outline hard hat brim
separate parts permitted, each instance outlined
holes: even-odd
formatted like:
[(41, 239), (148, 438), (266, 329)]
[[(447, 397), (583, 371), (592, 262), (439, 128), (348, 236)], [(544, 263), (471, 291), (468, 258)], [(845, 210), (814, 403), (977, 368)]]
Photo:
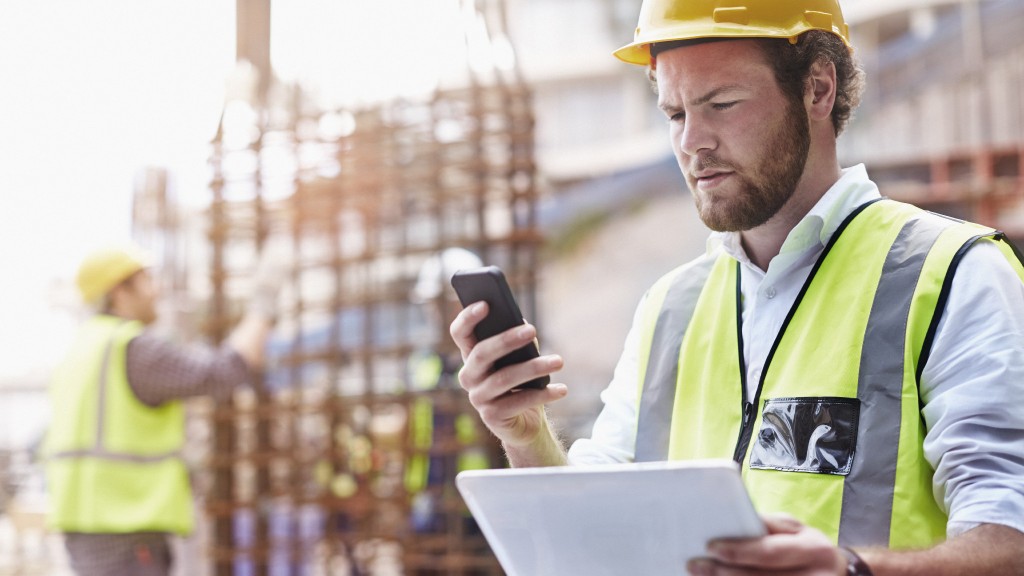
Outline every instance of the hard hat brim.
[(650, 47), (652, 44), (687, 40), (714, 39), (735, 39), (768, 38), (786, 39), (794, 43), (799, 36), (810, 30), (819, 29), (839, 36), (851, 51), (854, 50), (848, 39), (848, 31), (844, 24), (842, 29), (834, 26), (828, 29), (814, 26), (802, 22), (792, 27), (757, 27), (745, 25), (718, 24), (710, 28), (702, 23), (693, 24), (689, 23), (671, 27), (663, 27), (649, 35), (641, 34), (631, 42), (612, 52), (613, 56), (626, 63), (644, 66), (651, 65)]

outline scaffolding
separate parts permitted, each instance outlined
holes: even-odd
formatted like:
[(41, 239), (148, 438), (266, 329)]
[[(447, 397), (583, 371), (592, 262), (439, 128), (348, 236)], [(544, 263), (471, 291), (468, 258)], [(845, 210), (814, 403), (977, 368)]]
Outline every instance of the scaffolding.
[(1024, 4), (1005, 0), (971, 0), (934, 6), (899, 12), (858, 24), (854, 30), (867, 78), (867, 93), (848, 132), (840, 140), (841, 156), (864, 162), (883, 194), (953, 216), (1002, 229), (1019, 244), (1024, 238), (1024, 99), (1020, 97), (1024, 73), (1024, 43), (1012, 31), (1024, 24)]
[(980, 223), (1000, 229), (1019, 247), (1024, 240), (1024, 146), (1005, 146), (1001, 147), (985, 147), (922, 158), (873, 162), (871, 166), (872, 177), (886, 195), (955, 217)]
[[(183, 289), (207, 340), (221, 343), (240, 317), (254, 264), (269, 242), (286, 243), (294, 257), (274, 335), (268, 346), (268, 365), (255, 386), (221, 402), (196, 405), (191, 434), (207, 440), (195, 458), (204, 463), (195, 479), (204, 500), (207, 562), (214, 574), (501, 574), (500, 568), (452, 483), (460, 456), (468, 451), (485, 455), (487, 467), (502, 467), (504, 457), (450, 374), (428, 388), (412, 384), (416, 361), (434, 354), (433, 345), (448, 337), (446, 328), (409, 297), (419, 269), (428, 258), (449, 247), (462, 247), (503, 268), (526, 316), (536, 320), (535, 290), (539, 237), (536, 222), (537, 193), (531, 94), (514, 65), (469, 69), (462, 85), (438, 88), (428, 97), (354, 108), (319, 110), (297, 88), (273, 105), (235, 102), (226, 107), (210, 153), (210, 195), (199, 217), (202, 239), (182, 240), (194, 234), (197, 218), (173, 218), (158, 174), (149, 174), (137, 197), (136, 234), (157, 239), (189, 266), (185, 279), (179, 269), (165, 284)], [(462, 2), (488, 29), (488, 39), (507, 42), (501, 1)], [(443, 482), (417, 486), (409, 477), (416, 459), (443, 467)], [(433, 514), (426, 528), (413, 521), (427, 491)], [(416, 418), (427, 407), (431, 442), (418, 441)]]

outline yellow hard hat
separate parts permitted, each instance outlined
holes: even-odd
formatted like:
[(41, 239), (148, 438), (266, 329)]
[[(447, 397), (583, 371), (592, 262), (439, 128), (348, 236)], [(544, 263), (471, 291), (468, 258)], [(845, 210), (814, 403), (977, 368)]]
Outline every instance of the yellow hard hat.
[(612, 53), (623, 62), (646, 66), (651, 63), (650, 45), (655, 43), (702, 38), (785, 38), (795, 43), (797, 37), (807, 31), (817, 29), (837, 34), (850, 47), (849, 28), (844, 19), (838, 0), (644, 0), (640, 10), (640, 15), (633, 42)]
[(152, 265), (152, 258), (149, 253), (133, 243), (122, 243), (104, 247), (96, 250), (84, 258), (78, 269), (76, 276), (76, 284), (84, 301), (91, 303), (96, 303), (113, 288), (137, 272)]

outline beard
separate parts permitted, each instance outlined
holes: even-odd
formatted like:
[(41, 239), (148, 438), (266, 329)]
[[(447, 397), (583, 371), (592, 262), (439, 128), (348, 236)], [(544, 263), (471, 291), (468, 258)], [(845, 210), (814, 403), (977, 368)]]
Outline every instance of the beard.
[(699, 192), (693, 184), (691, 189), (700, 218), (712, 230), (722, 232), (746, 231), (762, 225), (779, 212), (794, 193), (797, 184), (803, 173), (810, 146), (809, 121), (800, 101), (791, 101), (786, 119), (765, 138), (757, 164), (751, 170), (742, 172), (713, 154), (699, 157), (690, 170), (724, 169), (731, 170), (738, 181), (739, 191), (727, 193), (715, 190), (705, 193)]

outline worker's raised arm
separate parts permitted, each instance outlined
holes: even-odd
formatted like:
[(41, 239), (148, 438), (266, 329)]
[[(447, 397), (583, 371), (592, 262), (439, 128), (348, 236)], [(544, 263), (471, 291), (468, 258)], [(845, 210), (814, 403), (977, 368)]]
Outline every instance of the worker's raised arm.
[(268, 242), (261, 254), (253, 275), (251, 289), (244, 316), (228, 337), (227, 344), (238, 352), (250, 367), (255, 369), (262, 368), (264, 361), (266, 342), (276, 320), (278, 312), (278, 298), (283, 284), (290, 274), (294, 263), (290, 244), (279, 238)]
[(565, 449), (554, 433), (545, 415), (544, 405), (564, 397), (568, 393), (565, 384), (550, 384), (539, 390), (531, 389), (511, 390), (520, 384), (560, 370), (563, 364), (562, 358), (556, 355), (542, 355), (535, 359), (494, 371), (495, 361), (512, 351), (533, 342), (536, 337), (536, 330), (532, 325), (524, 324), (478, 343), (472, 330), (488, 313), (487, 303), (478, 302), (465, 308), (451, 324), (450, 333), (461, 352), (464, 364), (459, 376), (461, 386), (467, 391), (470, 402), (479, 413), (483, 422), (502, 443), (511, 465), (517, 467), (562, 465), (566, 463)]

